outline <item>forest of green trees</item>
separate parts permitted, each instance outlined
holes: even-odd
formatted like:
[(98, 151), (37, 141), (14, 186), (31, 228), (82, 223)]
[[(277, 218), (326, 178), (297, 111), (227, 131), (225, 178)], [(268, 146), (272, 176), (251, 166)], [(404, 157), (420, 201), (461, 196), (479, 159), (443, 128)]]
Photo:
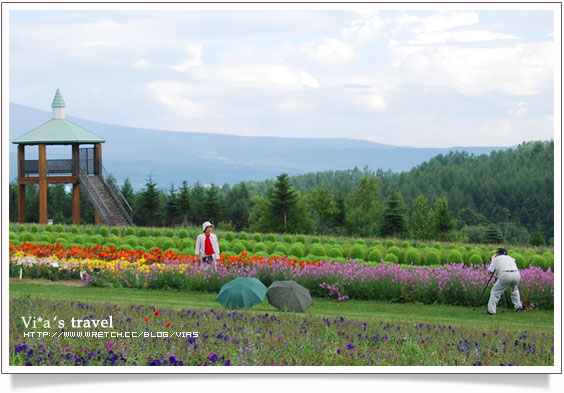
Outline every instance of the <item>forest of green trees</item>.
[[(189, 185), (184, 181), (163, 191), (149, 176), (144, 188), (135, 192), (127, 178), (120, 187), (134, 211), (134, 224), (141, 226), (171, 226), (197, 224), (209, 220), (222, 229), (244, 230), (254, 232), (279, 232), (360, 236), (385, 236), (456, 241), (526, 244), (540, 245), (553, 242), (554, 230), (554, 141), (537, 141), (524, 143), (515, 148), (478, 156), (457, 152), (437, 156), (408, 171), (400, 173), (365, 168), (311, 173), (290, 177), (286, 174), (263, 181), (240, 182), (234, 185), (204, 186), (200, 183)], [(72, 223), (71, 196), (62, 185), (50, 185), (48, 192), (49, 217), (56, 223)], [(38, 222), (38, 187), (28, 186), (26, 190), (27, 221)], [(94, 209), (85, 194), (81, 192), (81, 218), (83, 223), (94, 223)], [(17, 221), (17, 183), (10, 182), (10, 221)]]

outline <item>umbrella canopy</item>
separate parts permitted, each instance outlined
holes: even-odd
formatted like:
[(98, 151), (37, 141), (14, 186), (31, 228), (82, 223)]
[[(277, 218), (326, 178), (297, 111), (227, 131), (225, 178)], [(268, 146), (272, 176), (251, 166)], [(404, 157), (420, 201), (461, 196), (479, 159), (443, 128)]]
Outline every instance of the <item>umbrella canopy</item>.
[(225, 307), (235, 309), (246, 308), (250, 308), (255, 305), (263, 302), (267, 289), (262, 283), (261, 281), (253, 277), (238, 277), (222, 286), (216, 300)]
[(282, 310), (286, 309), (287, 311), (300, 312), (305, 312), (313, 303), (310, 293), (308, 289), (293, 281), (275, 281), (268, 287), (267, 295), (269, 303)]

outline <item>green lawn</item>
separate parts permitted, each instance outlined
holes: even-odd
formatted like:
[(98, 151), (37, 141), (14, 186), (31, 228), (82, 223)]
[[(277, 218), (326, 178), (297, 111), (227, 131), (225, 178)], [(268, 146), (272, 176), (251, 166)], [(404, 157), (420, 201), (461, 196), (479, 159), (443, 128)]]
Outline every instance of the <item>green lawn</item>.
[[(373, 301), (347, 300), (342, 302), (324, 299), (314, 299), (314, 305), (304, 314), (325, 317), (335, 317), (342, 316), (348, 319), (371, 320), (382, 320), (388, 322), (400, 322), (411, 323), (422, 322), (481, 328), (489, 330), (500, 329), (508, 330), (525, 329), (532, 331), (552, 333), (554, 329), (554, 311), (531, 311), (519, 313), (498, 306), (498, 314), (494, 316), (484, 315), (485, 306), (474, 310), (468, 307), (461, 307), (442, 305), (402, 304)], [(21, 282), (17, 279), (10, 279), (10, 298), (26, 297), (59, 300), (63, 299), (94, 303), (111, 303), (125, 305), (135, 304), (151, 305), (162, 308), (181, 309), (185, 308), (212, 309), (219, 310), (223, 308), (215, 299), (217, 295), (213, 293), (120, 288), (100, 288), (63, 285), (43, 280), (37, 280), (37, 283)], [(252, 307), (251, 312), (281, 312), (267, 303), (266, 298), (263, 303)]]

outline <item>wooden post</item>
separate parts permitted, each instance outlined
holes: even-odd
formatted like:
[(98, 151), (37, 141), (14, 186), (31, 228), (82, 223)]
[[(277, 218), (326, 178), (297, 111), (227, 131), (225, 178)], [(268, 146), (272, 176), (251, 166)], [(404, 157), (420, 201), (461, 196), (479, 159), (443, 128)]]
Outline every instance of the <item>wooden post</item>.
[(21, 179), (25, 174), (24, 172), (25, 150), (25, 145), (19, 143), (18, 148), (18, 218), (20, 223), (25, 223), (26, 219), (25, 188), (25, 184), (22, 184)]
[(79, 169), (78, 171), (79, 165), (79, 145), (77, 144), (73, 144), (72, 147), (72, 162), (73, 160), (72, 167), (72, 175), (78, 175), (79, 173)]
[(102, 225), (104, 223), (100, 215), (96, 209), (94, 215), (95, 221), (95, 225)]
[(19, 184), (18, 187), (18, 205), (19, 219), (19, 223), (25, 223), (26, 221), (26, 201), (25, 184)]
[(78, 183), (73, 183), (72, 196), (72, 214), (73, 224), (78, 225), (80, 224), (80, 184)]
[(39, 144), (39, 159), (38, 163), (39, 175), (39, 224), (47, 224), (47, 181), (46, 174), (47, 176), (46, 149), (46, 144)]
[(101, 143), (100, 145), (99, 143), (94, 145), (94, 169), (95, 175), (99, 175), (101, 176), (103, 175), (102, 164), (102, 158)]

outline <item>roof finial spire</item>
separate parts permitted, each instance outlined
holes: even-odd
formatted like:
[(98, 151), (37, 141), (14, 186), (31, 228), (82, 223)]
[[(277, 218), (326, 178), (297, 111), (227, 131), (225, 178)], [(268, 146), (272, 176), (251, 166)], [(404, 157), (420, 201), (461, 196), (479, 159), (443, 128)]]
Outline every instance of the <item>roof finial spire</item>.
[(51, 106), (53, 110), (53, 119), (64, 119), (65, 117), (65, 104), (62, 96), (59, 89), (57, 89), (56, 93), (52, 102)]

